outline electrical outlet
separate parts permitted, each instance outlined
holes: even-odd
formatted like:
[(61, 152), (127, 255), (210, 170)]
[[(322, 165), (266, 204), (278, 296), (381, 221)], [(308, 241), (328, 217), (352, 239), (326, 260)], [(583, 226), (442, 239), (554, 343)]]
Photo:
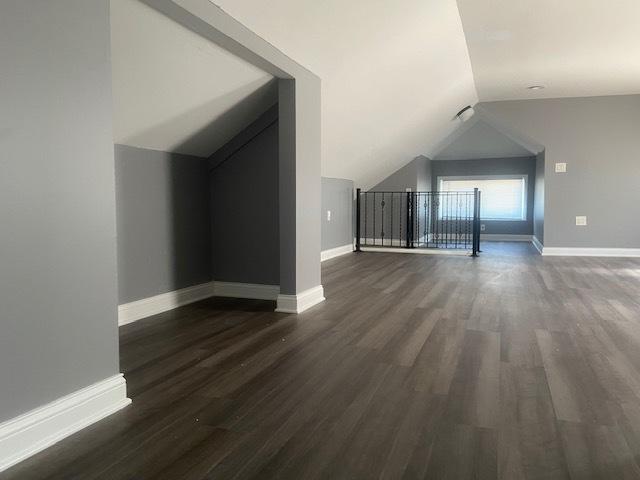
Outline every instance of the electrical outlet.
[(587, 224), (587, 217), (585, 216), (576, 216), (576, 226), (586, 226)]
[(558, 173), (566, 173), (567, 171), (567, 164), (565, 163), (556, 163), (555, 166), (555, 172)]
[(331, 211), (329, 210), (327, 210), (327, 221), (331, 221)]
[(481, 224), (481, 228), (480, 229), (481, 231), (485, 231), (486, 229), (486, 228), (485, 224)]

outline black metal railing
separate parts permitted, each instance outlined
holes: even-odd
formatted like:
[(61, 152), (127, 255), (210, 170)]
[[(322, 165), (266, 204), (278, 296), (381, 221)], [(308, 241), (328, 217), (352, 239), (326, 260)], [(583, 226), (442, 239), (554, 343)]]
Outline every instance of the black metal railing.
[(356, 250), (360, 252), (362, 247), (427, 248), (461, 249), (469, 250), (475, 257), (480, 250), (480, 192), (477, 188), (472, 192), (394, 192), (390, 191), (366, 192), (357, 189), (356, 200)]

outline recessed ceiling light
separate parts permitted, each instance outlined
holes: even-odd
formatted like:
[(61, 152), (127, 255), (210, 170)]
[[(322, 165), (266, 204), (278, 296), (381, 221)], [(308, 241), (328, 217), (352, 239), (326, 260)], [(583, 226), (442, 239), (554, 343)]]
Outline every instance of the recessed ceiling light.
[(545, 88), (545, 86), (541, 85), (531, 85), (533, 86), (528, 86), (527, 89), (532, 90), (541, 90)]

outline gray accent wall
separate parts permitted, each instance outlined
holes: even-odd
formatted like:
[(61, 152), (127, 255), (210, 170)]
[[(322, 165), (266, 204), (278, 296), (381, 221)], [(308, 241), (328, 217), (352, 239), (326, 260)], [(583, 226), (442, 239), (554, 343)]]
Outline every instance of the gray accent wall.
[(212, 156), (209, 161), (211, 166), (212, 263), (213, 277), (218, 281), (275, 285), (280, 285), (279, 188), (279, 133), (278, 110), (277, 105), (270, 109)]
[[(329, 249), (352, 244), (354, 236), (354, 184), (353, 180), (322, 177), (322, 206), (321, 217), (322, 251)], [(331, 211), (331, 219), (327, 220), (327, 211)]]
[(118, 244), (118, 291), (120, 304), (211, 281), (211, 226), (209, 164), (208, 159), (185, 155), (119, 145), (115, 145), (116, 195)]
[(464, 159), (497, 158), (528, 157), (534, 154), (520, 144), (502, 133), (476, 116), (461, 126), (462, 133), (453, 136), (453, 141), (438, 153), (433, 156), (433, 160), (457, 160)]
[(431, 185), (431, 173), (430, 160), (424, 156), (418, 156), (408, 163), (370, 189), (369, 191), (405, 192), (408, 187), (413, 191), (428, 191)]
[(486, 229), (483, 233), (490, 234), (533, 235), (535, 177), (536, 173), (536, 157), (515, 157), (509, 158), (462, 160), (443, 160), (431, 162), (432, 176), (432, 190), (437, 192), (439, 177), (454, 176), (497, 175), (528, 175), (527, 192), (527, 221), (507, 221), (481, 220)]
[[(549, 99), (494, 102), (480, 104), (479, 109), (494, 120), (531, 138), (545, 147), (544, 224), (544, 247), (621, 248), (640, 248), (640, 223), (636, 221), (640, 199), (640, 134), (640, 95)], [(567, 163), (567, 173), (554, 173), (556, 162)], [(587, 226), (575, 226), (575, 216), (587, 216)]]
[(113, 158), (109, 21), (109, 0), (63, 0), (47, 1), (3, 0), (0, 4), (0, 63), (2, 70), (0, 93), (0, 377), (0, 422), (11, 418), (119, 373), (117, 315), (115, 188)]

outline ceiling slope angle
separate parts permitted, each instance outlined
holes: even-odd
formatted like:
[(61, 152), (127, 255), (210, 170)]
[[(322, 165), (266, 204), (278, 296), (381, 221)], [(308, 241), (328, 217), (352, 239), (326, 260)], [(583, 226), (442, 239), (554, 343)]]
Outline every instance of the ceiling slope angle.
[(182, 26), (138, 0), (111, 0), (113, 94), (114, 100), (114, 142), (136, 147), (208, 157), (277, 102), (277, 82), (271, 75), (257, 68)]
[(433, 160), (456, 160), (522, 157), (536, 155), (535, 151), (530, 150), (517, 141), (506, 135), (493, 126), (479, 118), (477, 118), (469, 122), (468, 128), (461, 129), (456, 135), (451, 136), (449, 142), (445, 141), (441, 147), (440, 151), (433, 156)]
[(210, 0), (215, 4), (286, 54), (318, 75), (322, 81), (322, 175), (353, 179), (359, 187), (368, 188), (420, 155), (430, 156), (434, 147), (458, 127), (459, 122), (454, 116), (462, 107), (477, 103), (474, 81), (462, 25), (455, 0), (404, 0), (401, 5), (385, 0), (270, 0)]
[(640, 92), (640, 0), (561, 0), (516, 1), (512, 0), (457, 0), (470, 54), (478, 93), (481, 101), (633, 94)]

